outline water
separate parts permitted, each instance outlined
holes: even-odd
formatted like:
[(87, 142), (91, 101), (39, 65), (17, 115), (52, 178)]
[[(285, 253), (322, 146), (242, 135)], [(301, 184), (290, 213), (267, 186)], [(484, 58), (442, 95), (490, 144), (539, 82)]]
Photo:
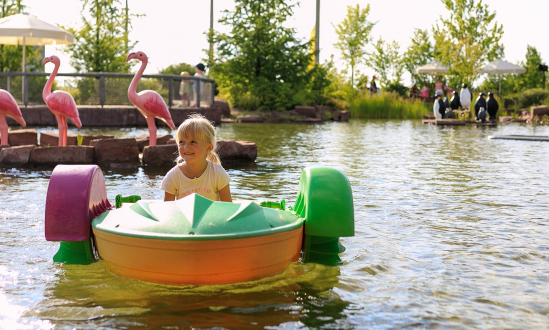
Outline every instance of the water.
[[(422, 125), (417, 121), (352, 121), (348, 123), (298, 124), (244, 124), (224, 125), (218, 128), (219, 139), (247, 140), (257, 142), (259, 153), (256, 164), (226, 166), (232, 179), (231, 190), (235, 199), (276, 200), (284, 198), (293, 206), (300, 174), (305, 166), (322, 165), (338, 168), (348, 176), (352, 186), (355, 209), (356, 236), (341, 240), (348, 250), (341, 255), (344, 264), (338, 267), (293, 263), (284, 274), (258, 281), (221, 286), (181, 287), (154, 284), (118, 277), (109, 272), (101, 261), (89, 266), (61, 265), (51, 262), (59, 244), (44, 240), (44, 207), (50, 170), (0, 168), (0, 329), (208, 329), (376, 329), (399, 328), (547, 328), (549, 323), (549, 173), (549, 142), (489, 140), (488, 135), (504, 134), (549, 135), (549, 127), (536, 127), (515, 123), (493, 127), (441, 127)], [(110, 202), (119, 193), (139, 194), (148, 199), (161, 199), (160, 182), (166, 170), (140, 168), (104, 172)], [(84, 132), (136, 136), (146, 132), (146, 128), (117, 130), (110, 129), (89, 129)]]

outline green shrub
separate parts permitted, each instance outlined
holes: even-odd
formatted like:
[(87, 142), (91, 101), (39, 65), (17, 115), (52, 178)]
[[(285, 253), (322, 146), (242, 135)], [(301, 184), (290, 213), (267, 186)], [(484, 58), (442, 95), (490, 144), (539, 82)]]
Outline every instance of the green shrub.
[(525, 108), (536, 105), (542, 105), (549, 96), (549, 91), (542, 89), (529, 89), (525, 90), (519, 94), (519, 103), (520, 107)]
[(386, 119), (421, 119), (425, 114), (429, 114), (432, 112), (430, 104), (424, 103), (424, 100), (403, 98), (395, 93), (384, 92), (380, 95), (374, 95), (370, 96), (366, 95), (360, 95), (351, 102), (349, 109), (352, 118)]

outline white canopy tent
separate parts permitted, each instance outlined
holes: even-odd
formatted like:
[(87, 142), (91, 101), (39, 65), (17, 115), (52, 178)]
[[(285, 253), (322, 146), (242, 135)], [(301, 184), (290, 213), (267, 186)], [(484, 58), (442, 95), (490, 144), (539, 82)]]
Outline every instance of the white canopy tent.
[(522, 67), (508, 62), (501, 59), (497, 60), (489, 63), (485, 65), (480, 69), (479, 73), (493, 74), (497, 74), (498, 76), (499, 89), (498, 90), (499, 95), (501, 96), (501, 85), (500, 74), (521, 74), (526, 72), (526, 69)]
[(74, 36), (70, 33), (56, 26), (43, 21), (33, 16), (26, 14), (17, 14), (0, 19), (0, 44), (17, 45), (23, 46), (22, 72), (25, 72), (25, 61), (26, 51), (25, 46), (41, 46), (55, 44), (74, 44)]
[(413, 72), (415, 74), (439, 75), (441, 75), (445, 74), (448, 70), (448, 68), (440, 63), (441, 62), (434, 62), (427, 64), (414, 69)]

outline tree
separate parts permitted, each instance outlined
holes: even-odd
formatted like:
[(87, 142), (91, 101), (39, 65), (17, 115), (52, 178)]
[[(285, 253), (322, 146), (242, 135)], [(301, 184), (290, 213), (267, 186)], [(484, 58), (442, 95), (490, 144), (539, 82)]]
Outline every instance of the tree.
[(341, 51), (343, 59), (349, 62), (351, 69), (351, 85), (354, 86), (354, 78), (355, 66), (362, 62), (365, 54), (365, 47), (370, 41), (370, 34), (374, 24), (368, 21), (368, 17), (370, 9), (369, 3), (363, 10), (357, 3), (356, 7), (348, 6), (347, 9), (347, 16), (340, 24), (335, 27), (339, 40), (334, 46)]
[(451, 14), (449, 19), (440, 18), (440, 24), (433, 25), (433, 34), (435, 42), (434, 49), (435, 59), (450, 67), (447, 75), (452, 85), (459, 85), (463, 83), (472, 83), (478, 78), (480, 66), (503, 56), (504, 48), (500, 41), (503, 34), (503, 27), (495, 21), (495, 12), (488, 11), (488, 5), (484, 5), (482, 0), (441, 0)]
[(188, 72), (190, 76), (194, 75), (194, 65), (189, 64), (184, 62), (182, 62), (182, 63), (169, 65), (169, 66), (159, 71), (159, 74), (176, 75), (180, 75), (182, 71), (183, 72)]
[(228, 96), (230, 102), (237, 107), (282, 110), (287, 109), (303, 101), (301, 94), (308, 90), (311, 79), (311, 71), (307, 69), (311, 60), (309, 52), (310, 42), (302, 42), (295, 37), (295, 29), (287, 28), (282, 25), (292, 13), (295, 5), (283, 0), (266, 0), (262, 1), (246, 0), (236, 0), (234, 11), (226, 10), (219, 22), (232, 28), (230, 34), (218, 33), (213, 34), (213, 41), (217, 44), (216, 48), (215, 79), (219, 83), (221, 94)]
[(540, 64), (543, 64), (541, 58), (540, 54), (535, 47), (528, 45), (527, 48), (527, 52), (525, 57), (525, 61), (519, 64), (526, 69), (526, 73), (515, 76), (516, 85), (518, 91), (526, 89), (539, 88), (543, 88), (544, 84), (545, 74), (538, 69)]
[(435, 82), (435, 76), (422, 74), (418, 75), (414, 74), (413, 70), (418, 67), (434, 62), (434, 47), (431, 41), (428, 30), (415, 29), (414, 35), (411, 39), (411, 43), (405, 53), (404, 53), (402, 61), (406, 71), (410, 73), (412, 82), (421, 88), (421, 86), (426, 85), (432, 90)]
[(374, 45), (374, 51), (368, 54), (368, 64), (373, 68), (377, 75), (379, 82), (382, 87), (387, 87), (390, 85), (402, 85), (402, 77), (404, 69), (404, 65), (402, 59), (402, 57), (399, 52), (400, 47), (396, 41), (389, 43), (386, 42), (380, 37)]
[[(21, 71), (22, 67), (22, 54), (23, 50), (22, 46), (8, 45), (0, 45), (0, 71), (4, 72), (8, 70), (13, 71)], [(21, 13), (26, 7), (21, 0), (1, 0), (0, 17), (1, 18)], [(42, 54), (41, 48), (36, 48), (32, 46), (26, 46), (26, 68), (30, 68), (30, 71), (35, 71), (39, 68), (42, 68), (41, 62)]]
[[(128, 42), (125, 27), (126, 23), (131, 24), (126, 15), (126, 10), (122, 6), (119, 0), (82, 0), (83, 4), (81, 13), (82, 17), (83, 25), (80, 29), (72, 28), (66, 29), (75, 36), (75, 44), (69, 45), (68, 51), (71, 55), (71, 65), (79, 72), (128, 72), (134, 63), (127, 63), (125, 60), (129, 52), (136, 44), (136, 42)], [(83, 14), (88, 14), (92, 17), (87, 17)]]

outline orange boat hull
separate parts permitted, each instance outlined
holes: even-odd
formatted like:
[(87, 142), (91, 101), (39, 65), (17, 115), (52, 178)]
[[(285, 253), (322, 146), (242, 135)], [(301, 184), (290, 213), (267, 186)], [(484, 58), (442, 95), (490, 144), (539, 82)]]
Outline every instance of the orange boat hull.
[(95, 244), (100, 257), (111, 271), (118, 275), (156, 283), (179, 285), (206, 285), (234, 283), (260, 279), (282, 273), (292, 261), (297, 261), (300, 253), (302, 244), (303, 226), (292, 230), (268, 235), (245, 238), (209, 240), (174, 240), (141, 238), (111, 234), (94, 228)]

